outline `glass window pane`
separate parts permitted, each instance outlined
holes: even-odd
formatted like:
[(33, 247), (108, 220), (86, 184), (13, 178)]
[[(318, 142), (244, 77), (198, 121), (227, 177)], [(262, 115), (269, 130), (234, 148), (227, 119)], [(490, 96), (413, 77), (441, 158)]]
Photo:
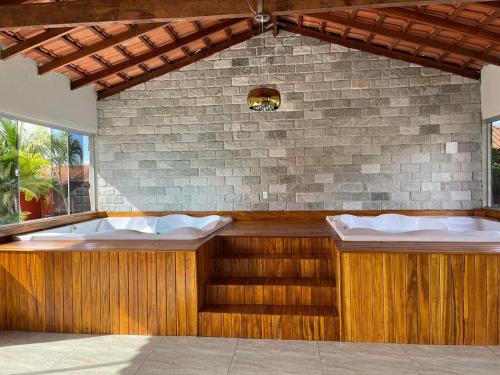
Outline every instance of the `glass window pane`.
[(51, 155), (52, 169), (51, 173), (52, 179), (52, 216), (57, 216), (69, 214), (68, 195), (69, 184), (68, 151), (68, 132), (56, 129), (51, 129)]
[(50, 129), (46, 127), (22, 122), (19, 122), (19, 180), (21, 220), (29, 220), (52, 216), (51, 203), (52, 180), (51, 175), (50, 147), (51, 139)]
[(69, 179), (70, 209), (70, 213), (79, 213), (89, 211), (91, 210), (91, 205), (90, 194), (91, 188), (89, 175), (90, 171), (90, 148), (89, 137), (84, 135), (74, 133), (70, 133), (68, 142), (69, 148)]
[(0, 118), (0, 225), (23, 221), (89, 211), (91, 210), (91, 194), (90, 163), (91, 157), (90, 138), (87, 136), (24, 122)]
[(0, 117), (0, 225), (15, 223), (19, 221), (19, 205), (18, 166), (18, 153), (17, 149), (18, 139), (18, 122)]
[(494, 206), (500, 206), (500, 121), (492, 123), (491, 138), (491, 179), (492, 183), (491, 190), (492, 202), (490, 203)]

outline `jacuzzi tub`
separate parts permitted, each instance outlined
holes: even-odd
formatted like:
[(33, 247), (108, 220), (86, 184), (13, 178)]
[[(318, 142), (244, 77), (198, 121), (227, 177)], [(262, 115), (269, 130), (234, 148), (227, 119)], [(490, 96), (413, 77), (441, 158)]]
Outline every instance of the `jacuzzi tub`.
[(232, 218), (213, 215), (200, 218), (179, 214), (160, 217), (151, 216), (139, 217), (117, 217), (103, 218), (23, 235), (17, 236), (18, 240), (112, 240), (189, 240), (203, 238), (232, 222)]
[(472, 217), (413, 217), (395, 214), (386, 214), (373, 217), (349, 215), (345, 214), (336, 216), (328, 216), (327, 220), (342, 240), (347, 241), (392, 241), (415, 242), (500, 242), (500, 222), (482, 218)]

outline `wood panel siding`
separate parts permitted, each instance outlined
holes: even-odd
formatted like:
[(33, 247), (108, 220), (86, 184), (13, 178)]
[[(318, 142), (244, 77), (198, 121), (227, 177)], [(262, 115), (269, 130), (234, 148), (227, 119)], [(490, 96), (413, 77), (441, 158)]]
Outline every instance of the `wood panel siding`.
[(492, 248), (481, 250), (482, 244), (433, 244), (427, 249), (421, 243), (417, 249), (413, 243), (370, 244), (360, 242), (355, 244), (339, 241), (338, 237), (330, 236), (324, 220), (287, 221), (288, 229), (278, 220), (241, 220), (205, 239), (192, 241), (86, 241), (79, 243), (60, 241), (30, 241), (0, 245), (0, 329), (50, 332), (158, 335), (196, 335), (200, 336), (430, 344), (500, 345), (500, 255)]
[(214, 337), (229, 337), (263, 339), (304, 340), (339, 340), (339, 323), (336, 309), (332, 307), (311, 306), (253, 305), (205, 305), (199, 314), (200, 335)]
[(499, 291), (500, 271), (500, 256), (480, 254), (425, 254), (382, 252), (384, 253), (360, 252), (341, 252), (338, 283), (341, 293), (342, 341), (424, 344), (500, 345), (499, 314), (500, 295)]
[(49, 332), (112, 334), (167, 335), (197, 335), (198, 298), (196, 284), (196, 251), (97, 251), (93, 252), (57, 251), (53, 252), (0, 252), (0, 329)]
[(219, 245), (219, 239), (215, 238), (200, 247), (197, 251), (196, 257), (197, 265), (197, 286), (198, 305), (197, 307), (199, 311), (202, 306), (207, 300), (207, 284), (209, 280), (213, 277), (214, 273), (214, 266), (212, 260), (217, 252)]

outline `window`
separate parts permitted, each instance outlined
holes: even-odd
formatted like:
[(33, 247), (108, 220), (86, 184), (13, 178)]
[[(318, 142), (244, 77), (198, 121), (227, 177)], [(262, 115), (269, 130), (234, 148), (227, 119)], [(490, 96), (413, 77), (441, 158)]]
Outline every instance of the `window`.
[(69, 184), (70, 210), (71, 213), (79, 213), (88, 211), (91, 209), (90, 190), (90, 178), (89, 174), (90, 156), (90, 150), (89, 137), (87, 136), (75, 133), (70, 133), (68, 139)]
[(494, 207), (500, 207), (500, 121), (496, 121), (491, 123), (491, 135), (490, 142), (491, 146), (490, 153), (490, 179), (491, 183), (490, 190), (490, 205)]
[(89, 136), (25, 122), (0, 117), (0, 225), (23, 221), (91, 211), (91, 180), (90, 176), (91, 146), (91, 140)]
[(0, 224), (8, 224), (18, 222), (19, 218), (18, 169), (19, 158), (17, 144), (18, 146), (18, 123), (15, 121), (9, 121), (5, 119), (0, 119)]

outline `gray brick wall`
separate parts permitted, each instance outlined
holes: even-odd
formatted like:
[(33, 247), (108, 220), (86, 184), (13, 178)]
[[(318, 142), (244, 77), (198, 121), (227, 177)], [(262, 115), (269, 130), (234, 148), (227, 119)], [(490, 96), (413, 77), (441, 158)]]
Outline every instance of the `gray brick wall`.
[[(210, 58), (128, 90), (99, 103), (99, 134), (97, 138), (99, 208), (103, 210), (126, 211), (137, 210), (309, 210), (336, 209), (450, 209), (473, 208), (482, 206), (481, 181), (481, 125), (479, 83), (457, 76), (281, 32), (277, 38), (267, 33), (266, 48), (259, 48), (263, 39), (254, 39), (224, 51)], [(249, 113), (245, 103), (248, 90), (267, 81), (281, 91), (284, 103), (279, 111), (265, 114)], [(262, 53), (266, 61), (262, 77), (257, 69)], [(268, 199), (263, 199), (263, 192), (268, 192)]]

